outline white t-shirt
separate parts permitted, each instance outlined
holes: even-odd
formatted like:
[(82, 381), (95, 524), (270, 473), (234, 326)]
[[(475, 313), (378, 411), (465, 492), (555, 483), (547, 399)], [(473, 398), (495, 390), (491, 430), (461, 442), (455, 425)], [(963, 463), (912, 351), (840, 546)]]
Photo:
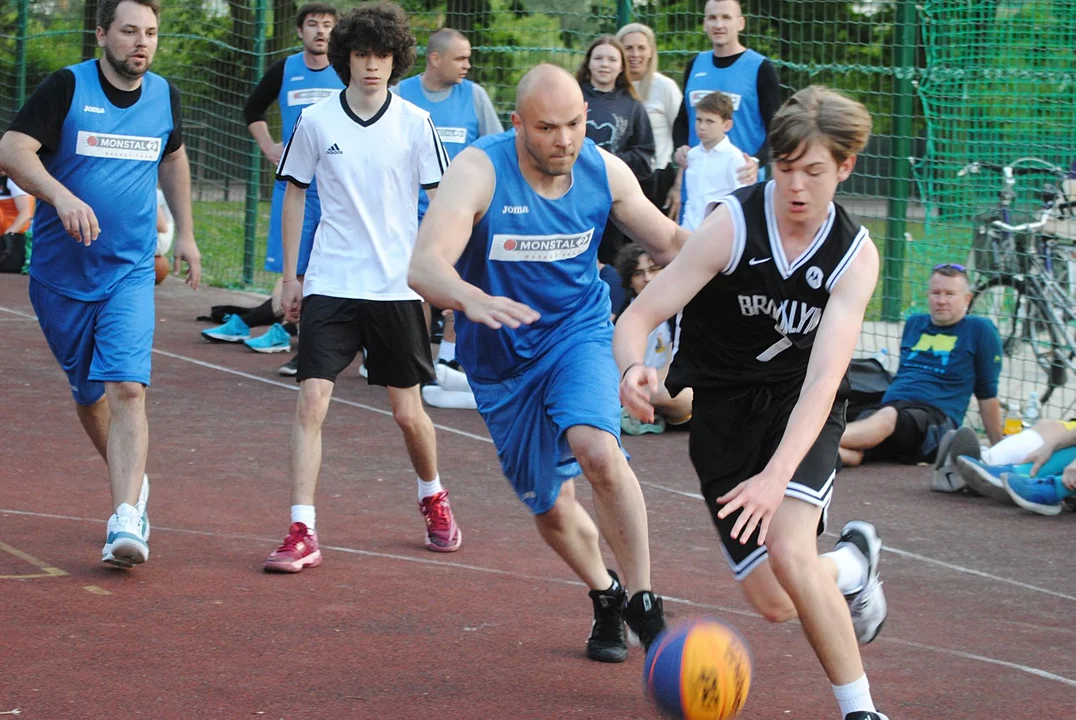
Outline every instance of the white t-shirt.
[(0, 199), (13, 199), (20, 196), (27, 195), (24, 191), (20, 189), (10, 177), (8, 177), (6, 183), (6, 191), (0, 189)]
[(672, 361), (672, 336), (668, 322), (662, 322), (649, 334), (644, 357), (644, 364), (648, 367), (654, 368), (659, 370), (667, 366)]
[(690, 149), (688, 153), (688, 165), (684, 174), (686, 201), (683, 220), (683, 226), (689, 230), (694, 230), (704, 218), (707, 205), (729, 194), (740, 186), (736, 173), (746, 162), (741, 151), (737, 148), (726, 137), (708, 151), (700, 144)]
[(304, 295), (317, 294), (340, 298), (392, 301), (421, 299), (407, 284), (407, 272), (417, 236), (418, 187), (436, 188), (449, 161), (428, 112), (389, 92), (380, 111), (365, 122), (353, 114), (342, 91), (303, 109), (277, 170), (277, 177), (306, 188), (315, 177), (322, 211), (304, 281)]
[[(643, 100), (651, 125), (655, 142), (654, 170), (664, 169), (671, 161), (674, 152), (672, 134), (672, 128), (682, 103), (683, 95), (675, 81), (668, 77), (659, 73), (654, 73), (648, 97)], [(634, 84), (637, 92), (640, 84), (637, 80)]]
[(157, 201), (158, 207), (162, 210), (166, 220), (167, 226), (166, 230), (157, 234), (158, 239), (156, 254), (162, 256), (168, 253), (173, 243), (175, 227), (174, 219), (166, 200), (162, 190), (158, 187), (157, 192)]

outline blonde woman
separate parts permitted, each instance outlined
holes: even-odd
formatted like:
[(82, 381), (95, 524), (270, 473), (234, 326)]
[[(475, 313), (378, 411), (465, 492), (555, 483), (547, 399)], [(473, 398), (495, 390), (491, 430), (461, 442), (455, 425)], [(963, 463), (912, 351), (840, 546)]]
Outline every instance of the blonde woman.
[(674, 148), (673, 143), (672, 128), (683, 99), (682, 92), (674, 80), (658, 72), (658, 54), (655, 34), (649, 26), (639, 23), (631, 23), (621, 27), (616, 36), (623, 46), (627, 64), (626, 73), (645, 106), (650, 121), (655, 143), (655, 156), (653, 181), (649, 187), (644, 187), (654, 204), (671, 212), (670, 217), (676, 217), (679, 211), (680, 201), (679, 189), (671, 193), (677, 177), (675, 166), (672, 162)]

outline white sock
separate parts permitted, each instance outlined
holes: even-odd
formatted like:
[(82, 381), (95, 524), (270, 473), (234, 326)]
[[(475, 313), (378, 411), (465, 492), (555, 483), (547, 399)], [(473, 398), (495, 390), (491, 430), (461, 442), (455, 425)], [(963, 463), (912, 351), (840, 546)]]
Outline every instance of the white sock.
[(311, 505), (291, 505), (291, 522), (301, 522), (311, 531), (315, 530), (316, 515), (315, 506)]
[(428, 482), (424, 481), (420, 478), (418, 478), (418, 495), (420, 501), (443, 491), (443, 489), (438, 474), (433, 480)]
[(859, 550), (846, 543), (839, 546), (833, 551), (824, 555), (832, 560), (838, 569), (837, 585), (842, 594), (849, 595), (861, 590), (866, 582), (868, 571), (868, 563)]
[(851, 713), (859, 711), (866, 712), (876, 712), (870, 693), (868, 680), (865, 674), (857, 680), (849, 684), (832, 686), (836, 698), (839, 704), (842, 716), (846, 716)]
[(455, 359), (455, 341), (450, 342), (442, 340), (439, 346), (437, 360), (443, 360), (447, 362), (450, 362)]
[(140, 518), (140, 514), (137, 509), (137, 508), (127, 503), (122, 503), (116, 508), (115, 513), (118, 517), (127, 516), (131, 518)]
[(1043, 446), (1045, 440), (1037, 432), (1029, 429), (1005, 438), (984, 452), (981, 458), (983, 462), (989, 465), (1020, 464), (1024, 462), (1028, 455), (1034, 452)]

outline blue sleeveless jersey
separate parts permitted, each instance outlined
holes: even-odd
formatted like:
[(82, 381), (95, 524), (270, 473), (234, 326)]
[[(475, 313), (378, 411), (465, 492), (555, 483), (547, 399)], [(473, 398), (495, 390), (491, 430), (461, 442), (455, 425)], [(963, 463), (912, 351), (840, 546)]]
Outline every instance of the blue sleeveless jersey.
[[(474, 108), (474, 91), (472, 82), (466, 79), (454, 86), (445, 100), (437, 102), (430, 102), (423, 92), (419, 75), (401, 81), (396, 88), (400, 96), (430, 113), (431, 118), (450, 160), (479, 138), (479, 120)], [(423, 218), (429, 203), (428, 193), (420, 189), (418, 214), (419, 222)]]
[(520, 171), (515, 146), (516, 132), (512, 130), (478, 140), (473, 146), (485, 152), (494, 166), (496, 187), (485, 216), (474, 226), (469, 243), (455, 266), (463, 279), (491, 295), (508, 297), (532, 307), (542, 315), (535, 323), (513, 330), (507, 327), (497, 330), (469, 321), (463, 313), (456, 313), (457, 356), (471, 378), (486, 382), (503, 380), (517, 374), (550, 352), (567, 349), (576, 338), (611, 340), (612, 328), (607, 285), (599, 277), (596, 255), (612, 202), (604, 160), (592, 140), (585, 140), (572, 172), (572, 187), (556, 201), (543, 198), (531, 188)]
[(734, 108), (732, 129), (727, 135), (734, 146), (750, 155), (755, 155), (766, 139), (766, 129), (762, 121), (757, 94), (757, 80), (759, 70), (766, 57), (748, 48), (728, 69), (714, 67), (712, 51), (701, 52), (695, 59), (684, 92), (686, 103), (689, 134), (689, 146), (694, 147), (700, 143), (695, 130), (695, 105), (704, 96), (715, 91), (721, 91), (730, 97)]
[(100, 84), (95, 59), (69, 67), (75, 77), (75, 91), (63, 124), (60, 141), (54, 153), (42, 155), (43, 165), (52, 176), (93, 209), (100, 227), (99, 238), (87, 247), (73, 240), (65, 231), (54, 207), (42, 201), (35, 215), (33, 227), (34, 246), (30, 272), (33, 278), (56, 292), (78, 300), (93, 301), (107, 298), (121, 281), (133, 273), (152, 274), (157, 241), (156, 223), (158, 167), (173, 127), (170, 90), (167, 80), (148, 71), (143, 77), (141, 95), (134, 105), (123, 110), (112, 105)]
[(337, 93), (345, 87), (331, 65), (321, 70), (312, 70), (305, 65), (302, 52), (286, 58), (281, 88), (278, 99), (282, 125), (282, 144), (287, 145), (303, 108)]

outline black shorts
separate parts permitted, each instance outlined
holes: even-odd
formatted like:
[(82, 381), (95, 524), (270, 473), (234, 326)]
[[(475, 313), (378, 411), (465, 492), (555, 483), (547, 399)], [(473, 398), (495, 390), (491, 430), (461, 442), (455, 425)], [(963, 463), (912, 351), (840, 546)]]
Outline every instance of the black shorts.
[[(797, 386), (787, 390), (777, 391), (767, 387), (754, 387), (734, 397), (695, 390), (689, 440), (690, 457), (700, 480), (701, 490), (722, 543), (724, 553), (737, 581), (742, 581), (767, 557), (766, 547), (758, 545), (758, 528), (745, 544), (731, 538), (731, 531), (740, 513), (736, 512), (723, 519), (716, 517), (720, 508), (717, 499), (764, 469), (780, 444), (792, 410), (800, 396)], [(822, 508), (818, 531), (820, 535), (824, 530), (827, 510), (832, 496), (839, 446), (845, 425), (845, 401), (835, 403), (821, 432), (795, 472), (784, 495)]]
[(932, 405), (910, 401), (896, 401), (885, 405), (881, 405), (865, 409), (854, 419), (859, 420), (866, 419), (885, 407), (893, 407), (897, 412), (896, 426), (893, 433), (879, 445), (866, 451), (865, 459), (873, 461), (892, 461), (908, 464), (934, 461), (941, 438), (947, 431), (956, 427), (955, 423), (942, 411)]
[(296, 380), (301, 381), (313, 378), (335, 381), (338, 375), (350, 365), (360, 351), (365, 347), (369, 385), (406, 388), (433, 381), (435, 377), (428, 333), (420, 301), (381, 301), (337, 298), (319, 295), (304, 297), (301, 308), (301, 329)]

